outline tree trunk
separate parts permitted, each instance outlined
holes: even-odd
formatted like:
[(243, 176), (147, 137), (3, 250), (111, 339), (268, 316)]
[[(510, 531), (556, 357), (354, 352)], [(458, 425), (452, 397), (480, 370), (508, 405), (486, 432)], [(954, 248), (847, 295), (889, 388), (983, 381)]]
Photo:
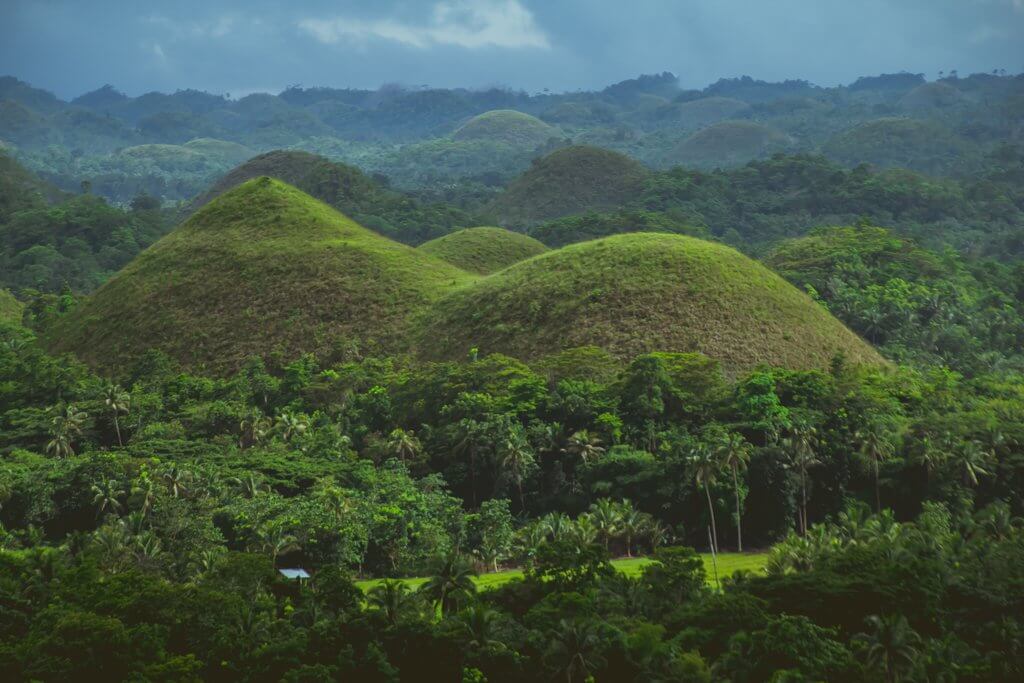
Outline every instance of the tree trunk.
[(874, 470), (876, 506), (876, 514), (880, 513), (880, 496), (879, 473), (879, 464), (876, 458), (874, 461)]
[(737, 523), (737, 551), (742, 553), (741, 509), (738, 491), (738, 476), (735, 464), (733, 467), (734, 491), (736, 503)]
[(717, 531), (714, 511), (709, 488), (706, 482), (704, 486), (709, 507), (709, 511), (712, 530), (713, 546), (713, 552), (717, 554), (718, 550)]
[(801, 534), (806, 536), (807, 530), (807, 506), (806, 483), (806, 473), (802, 468), (801, 473), (802, 505), (801, 506)]
[(123, 447), (122, 437), (119, 428), (119, 423), (116, 410), (113, 417), (115, 429), (117, 436), (119, 447)]
[(523, 492), (522, 482), (522, 478), (520, 476), (517, 480), (517, 486), (519, 494), (520, 500), (521, 510), (525, 515), (525, 500)]

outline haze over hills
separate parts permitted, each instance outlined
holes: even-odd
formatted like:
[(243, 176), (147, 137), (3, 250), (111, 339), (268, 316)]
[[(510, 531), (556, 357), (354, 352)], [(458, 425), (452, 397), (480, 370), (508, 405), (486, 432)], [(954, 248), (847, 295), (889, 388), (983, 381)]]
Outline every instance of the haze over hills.
[(369, 231), (323, 203), (278, 180), (262, 177), (246, 181), (205, 205), (180, 227), (151, 247), (65, 317), (47, 335), (48, 346), (55, 351), (72, 351), (95, 367), (122, 367), (150, 348), (160, 349), (187, 367), (216, 372), (237, 369), (246, 359), (270, 354), (384, 352), (402, 348), (407, 316), (450, 289), (472, 280), (472, 276), (440, 260)]
[(534, 257), (452, 292), (432, 305), (418, 325), (419, 353), (433, 359), (459, 359), (475, 347), (482, 353), (501, 353), (529, 361), (566, 348), (598, 346), (623, 359), (648, 351), (700, 352), (721, 362), (727, 373), (737, 373), (763, 363), (796, 368), (826, 367), (836, 354), (843, 354), (853, 363), (882, 364), (881, 356), (810, 299), (763, 266), (725, 246), (682, 236), (639, 233), (580, 243)]

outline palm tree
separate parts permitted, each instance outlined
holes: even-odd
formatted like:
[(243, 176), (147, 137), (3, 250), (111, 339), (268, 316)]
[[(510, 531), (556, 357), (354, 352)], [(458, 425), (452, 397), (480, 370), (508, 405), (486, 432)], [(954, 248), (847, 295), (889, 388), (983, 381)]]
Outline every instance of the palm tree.
[(595, 528), (607, 551), (609, 547), (610, 539), (619, 533), (622, 517), (619, 507), (614, 502), (607, 498), (603, 498), (591, 505), (589, 518)]
[(121, 510), (122, 506), (120, 499), (125, 495), (125, 491), (119, 482), (115, 479), (108, 479), (92, 486), (91, 490), (93, 494), (93, 504), (97, 506), (97, 517), (101, 516), (105, 512), (111, 512), (115, 513)]
[(457, 426), (460, 437), (453, 450), (457, 454), (467, 454), (469, 458), (471, 497), (472, 503), (475, 508), (477, 499), (476, 482), (476, 472), (477, 456), (487, 438), (486, 424), (470, 418), (463, 418), (458, 422)]
[(929, 481), (933, 471), (948, 461), (951, 456), (951, 445), (952, 441), (950, 435), (946, 434), (942, 439), (937, 442), (928, 437), (922, 438), (914, 457), (915, 462), (924, 468), (926, 486)]
[(868, 459), (872, 467), (874, 478), (876, 513), (880, 511), (880, 490), (879, 477), (880, 463), (890, 457), (895, 449), (894, 445), (879, 423), (874, 423), (855, 435), (861, 444), (860, 453)]
[(254, 407), (250, 411), (248, 415), (239, 423), (239, 428), (241, 435), (239, 441), (239, 447), (243, 449), (248, 448), (261, 442), (269, 432), (272, 426), (271, 421), (259, 409)]
[(742, 514), (738, 483), (738, 473), (746, 468), (751, 456), (752, 447), (740, 434), (730, 433), (723, 439), (718, 448), (718, 454), (723, 465), (731, 471), (733, 480), (736, 509), (737, 539), (737, 551), (742, 553)]
[(952, 461), (956, 469), (960, 472), (964, 486), (972, 488), (977, 487), (981, 476), (987, 476), (991, 474), (987, 468), (994, 458), (992, 451), (986, 449), (980, 441), (974, 440), (969, 440), (953, 451)]
[(566, 536), (581, 550), (597, 543), (600, 534), (590, 515), (580, 515), (577, 519), (567, 530)]
[(482, 604), (477, 603), (460, 613), (456, 621), (456, 626), (462, 636), (463, 642), (472, 647), (479, 650), (503, 643), (495, 634), (495, 624), (498, 618), (498, 612)]
[(262, 493), (268, 492), (270, 487), (266, 484), (258, 474), (251, 473), (243, 478), (231, 478), (229, 481), (243, 498), (251, 499)]
[(376, 585), (368, 592), (367, 601), (368, 605), (382, 612), (390, 626), (396, 626), (400, 617), (407, 610), (412, 600), (412, 596), (408, 585), (405, 581), (394, 579), (385, 579)]
[(286, 553), (295, 550), (299, 547), (295, 536), (285, 532), (282, 527), (277, 526), (270, 528), (265, 528), (258, 532), (257, 544), (261, 551), (269, 553), (272, 558), (272, 563), (275, 565), (280, 554)]
[(146, 515), (152, 507), (156, 499), (157, 494), (156, 487), (152, 479), (148, 476), (148, 472), (143, 472), (135, 481), (131, 487), (131, 496), (136, 500), (140, 502), (140, 510), (143, 515)]
[(552, 512), (545, 515), (538, 520), (538, 524), (549, 536), (552, 540), (556, 540), (571, 531), (573, 524), (572, 520), (564, 513)]
[(189, 567), (196, 579), (202, 578), (212, 572), (225, 552), (223, 548), (219, 546), (200, 551), (189, 563)]
[(119, 425), (119, 414), (123, 413), (126, 414), (130, 411), (130, 395), (117, 384), (108, 384), (104, 389), (104, 400), (105, 404), (112, 415), (119, 446), (123, 447), (123, 443)]
[(815, 452), (818, 443), (816, 429), (810, 425), (802, 424), (795, 424), (791, 427), (790, 436), (782, 441), (790, 456), (792, 465), (798, 470), (801, 484), (801, 494), (800, 525), (801, 534), (806, 534), (808, 527), (807, 502), (807, 471), (820, 463)]
[(705, 446), (701, 446), (693, 450), (690, 458), (693, 469), (693, 475), (696, 485), (703, 488), (706, 494), (712, 532), (712, 552), (717, 553), (718, 549), (717, 529), (713, 503), (710, 494), (710, 486), (716, 482), (721, 466), (719, 461), (710, 449)]
[(412, 459), (421, 451), (421, 444), (419, 440), (412, 431), (408, 431), (400, 428), (396, 428), (389, 435), (386, 446), (388, 451), (404, 462), (408, 459)]
[(57, 412), (51, 421), (50, 440), (47, 444), (46, 451), (59, 458), (74, 456), (74, 441), (81, 434), (82, 428), (87, 416), (84, 412), (80, 411), (71, 404), (65, 404)]
[(517, 429), (509, 430), (508, 436), (502, 444), (501, 453), (501, 466), (504, 473), (516, 486), (520, 501), (520, 509), (525, 511), (525, 499), (523, 489), (523, 483), (529, 473), (535, 466), (534, 455), (521, 431)]
[(186, 485), (190, 485), (193, 478), (192, 473), (187, 470), (181, 469), (177, 464), (172, 464), (163, 470), (161, 474), (161, 478), (168, 487), (173, 497), (177, 498), (182, 495), (187, 494), (188, 490)]
[(887, 682), (894, 683), (900, 681), (906, 673), (912, 670), (917, 659), (922, 640), (918, 633), (910, 627), (905, 617), (901, 615), (890, 615), (883, 617), (872, 615), (866, 619), (870, 632), (861, 633), (854, 637), (855, 641), (863, 645), (866, 662), (871, 669), (882, 671)]
[(344, 489), (334, 483), (333, 478), (327, 477), (317, 482), (314, 492), (317, 498), (319, 498), (333, 517), (336, 523), (340, 524), (343, 519), (350, 511), (352, 507), (350, 500)]
[(591, 676), (593, 671), (603, 665), (604, 661), (599, 652), (601, 639), (594, 625), (589, 622), (569, 621), (562, 618), (557, 629), (550, 630), (548, 637), (549, 643), (544, 659), (560, 674), (564, 674), (567, 683), (586, 680)]
[(648, 516), (635, 509), (629, 500), (623, 500), (619, 507), (620, 518), (619, 529), (624, 538), (626, 547), (626, 553), (627, 557), (632, 557), (631, 551), (633, 543), (633, 539), (643, 531), (647, 525)]
[(419, 590), (439, 606), (442, 614), (446, 614), (458, 609), (461, 600), (473, 594), (477, 588), (472, 578), (476, 573), (471, 562), (464, 557), (456, 553), (452, 553), (437, 562), (433, 574)]
[(671, 530), (660, 521), (647, 516), (644, 531), (652, 552), (656, 551), (662, 544), (671, 540)]
[(602, 442), (599, 436), (591, 434), (586, 430), (579, 430), (571, 435), (563, 452), (577, 456), (586, 464), (597, 459), (606, 450), (601, 446)]
[(305, 433), (309, 426), (309, 418), (304, 414), (284, 411), (278, 415), (275, 426), (283, 441), (287, 442), (291, 441), (294, 437)]

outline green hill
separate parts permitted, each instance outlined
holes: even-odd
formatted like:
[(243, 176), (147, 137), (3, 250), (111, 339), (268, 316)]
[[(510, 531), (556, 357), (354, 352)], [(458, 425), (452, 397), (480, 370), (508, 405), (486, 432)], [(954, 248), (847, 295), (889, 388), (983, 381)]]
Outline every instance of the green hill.
[(702, 127), (725, 120), (733, 118), (750, 109), (750, 105), (740, 100), (724, 97), (706, 97), (675, 105), (672, 118), (690, 129)]
[(968, 102), (967, 98), (956, 88), (946, 83), (938, 82), (932, 82), (923, 84), (913, 89), (899, 100), (898, 105), (901, 109), (917, 113), (927, 113), (937, 109), (943, 109)]
[(4, 289), (0, 289), (0, 324), (7, 323), (20, 324), (22, 317), (22, 305), (11, 293)]
[(678, 235), (635, 233), (576, 244), (529, 259), (460, 289), (439, 300), (417, 323), (418, 354), (428, 358), (460, 359), (474, 346), (482, 354), (498, 352), (530, 361), (560, 350), (584, 346), (602, 347), (621, 359), (647, 351), (700, 352), (719, 360), (731, 374), (764, 363), (796, 368), (826, 367), (835, 354), (842, 352), (853, 362), (876, 364), (883, 362), (874, 350), (803, 293), (760, 264), (723, 245)]
[(793, 144), (793, 140), (786, 134), (764, 125), (748, 121), (723, 121), (703, 128), (681, 142), (669, 152), (668, 161), (674, 164), (698, 168), (719, 168), (742, 165), (754, 159), (762, 158), (785, 149)]
[(73, 351), (91, 365), (112, 368), (122, 367), (150, 348), (158, 348), (188, 367), (220, 372), (238, 368), (247, 358), (281, 352), (287, 357), (303, 352), (329, 354), (341, 347), (387, 352), (401, 348), (407, 317), (456, 285), (467, 284), (473, 277), (446, 263), (374, 233), (287, 184), (265, 177), (248, 181), (206, 205), (189, 220), (148, 249), (50, 330), (45, 340), (54, 351)]
[(613, 208), (634, 197), (650, 173), (638, 162), (616, 152), (589, 146), (573, 146), (558, 150), (537, 161), (488, 206), (489, 212), (498, 217), (501, 222), (513, 225), (531, 224), (586, 211)]
[(466, 271), (481, 274), (489, 274), (546, 251), (546, 247), (539, 241), (526, 235), (494, 227), (475, 227), (458, 231), (423, 244), (418, 249)]
[(252, 178), (267, 176), (283, 181), (330, 205), (359, 223), (379, 233), (409, 244), (417, 244), (470, 225), (470, 218), (461, 211), (445, 204), (427, 204), (383, 187), (358, 168), (303, 151), (278, 150), (256, 156), (227, 173), (206, 192), (195, 198), (183, 211), (183, 219), (227, 191)]
[(973, 145), (942, 125), (934, 122), (902, 118), (884, 118), (867, 122), (835, 136), (824, 145), (822, 151), (828, 156), (842, 163), (852, 166), (862, 163), (869, 163), (884, 167), (900, 167), (931, 173), (944, 173), (969, 161), (978, 151)]
[(17, 211), (33, 208), (39, 208), (64, 197), (63, 193), (52, 185), (40, 179), (4, 150), (0, 149), (0, 223), (4, 222), (9, 215)]
[(474, 117), (457, 129), (453, 134), (454, 140), (486, 140), (533, 148), (544, 143), (549, 139), (558, 135), (558, 130), (533, 116), (514, 110), (492, 110)]
[(197, 138), (183, 144), (183, 147), (229, 164), (235, 165), (240, 164), (256, 155), (255, 151), (238, 143), (212, 138)]

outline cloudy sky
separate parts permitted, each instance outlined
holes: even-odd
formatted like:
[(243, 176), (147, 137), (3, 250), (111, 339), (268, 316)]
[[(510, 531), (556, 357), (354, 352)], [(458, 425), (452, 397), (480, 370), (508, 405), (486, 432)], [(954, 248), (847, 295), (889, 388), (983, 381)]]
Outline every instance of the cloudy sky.
[(277, 91), (291, 84), (373, 88), (385, 83), (438, 86), (509, 86), (530, 91), (592, 89), (643, 73), (673, 71), (686, 87), (701, 87), (719, 78), (746, 75), (767, 80), (802, 78), (823, 85), (846, 84), (860, 75), (906, 70), (934, 77), (939, 70), (958, 69), (961, 74), (1003, 68), (1013, 72), (1024, 71), (1024, 0), (289, 0), (173, 0), (0, 0), (0, 74), (12, 75), (70, 98), (109, 82), (131, 95), (190, 87), (238, 96), (255, 91)]

